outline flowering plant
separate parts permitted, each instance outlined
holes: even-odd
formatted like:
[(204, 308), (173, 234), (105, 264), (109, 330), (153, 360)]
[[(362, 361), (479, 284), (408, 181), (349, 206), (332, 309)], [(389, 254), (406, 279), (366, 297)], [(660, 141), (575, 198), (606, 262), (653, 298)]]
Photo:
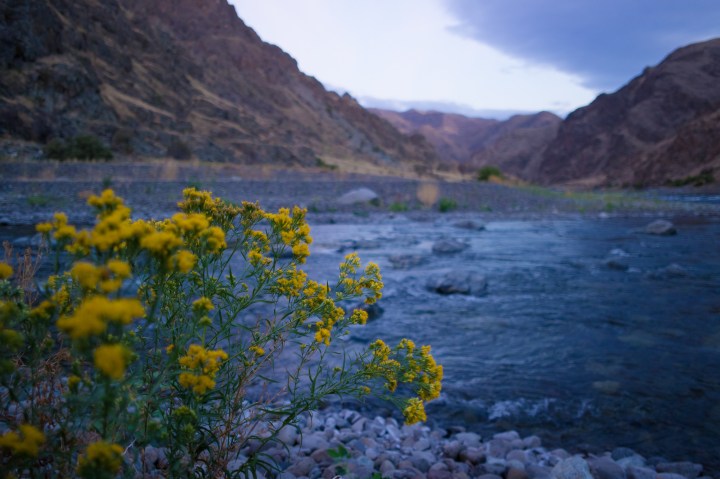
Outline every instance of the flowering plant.
[[(443, 368), (435, 363), (428, 346), (416, 347), (411, 340), (402, 340), (395, 349), (378, 340), (362, 351), (347, 352), (334, 340), (368, 319), (362, 307), (348, 312), (339, 304), (360, 299), (370, 305), (380, 298), (383, 285), (379, 268), (371, 262), (363, 268), (357, 254), (349, 254), (340, 265), (338, 282), (332, 286), (311, 280), (301, 268), (309, 254), (312, 239), (303, 208), (281, 209), (276, 213), (263, 211), (257, 203), (229, 204), (205, 192), (187, 188), (177, 214), (161, 221), (132, 220), (131, 211), (111, 189), (88, 199), (98, 213), (94, 227), (79, 231), (62, 212), (36, 227), (55, 246), (57, 264), (68, 263), (45, 281), (43, 300), (37, 304), (12, 282), (13, 266), (0, 262), (0, 468), (6, 475), (56, 477), (114, 477), (147, 471), (145, 452), (149, 445), (166, 448), (168, 477), (242, 477), (259, 469), (271, 470), (277, 466), (263, 452), (265, 444), (276, 440), (281, 429), (294, 426), (299, 416), (318, 407), (328, 396), (377, 394), (398, 404), (408, 423), (426, 420), (423, 403), (439, 396)], [(248, 458), (239, 468), (228, 466), (241, 453)], [(395, 396), (399, 383), (412, 398)]]

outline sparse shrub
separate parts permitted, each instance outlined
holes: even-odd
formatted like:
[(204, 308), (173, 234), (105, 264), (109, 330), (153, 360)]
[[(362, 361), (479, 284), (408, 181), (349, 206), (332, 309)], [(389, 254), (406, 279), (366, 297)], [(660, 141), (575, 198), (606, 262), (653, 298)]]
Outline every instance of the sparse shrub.
[(190, 147), (186, 143), (181, 140), (176, 138), (172, 140), (166, 151), (166, 155), (172, 158), (179, 160), (189, 160), (192, 156), (192, 151)]
[(483, 166), (478, 172), (477, 177), (478, 181), (484, 182), (489, 181), (491, 177), (503, 178), (503, 174), (499, 168), (494, 166)]
[(113, 182), (113, 180), (112, 176), (108, 175), (102, 178), (101, 182), (103, 189), (106, 189), (111, 187)]
[(697, 187), (715, 183), (714, 175), (711, 169), (703, 169), (698, 175), (694, 175), (686, 177), (681, 179), (673, 180), (669, 180), (668, 183), (671, 186), (679, 187), (691, 185)]
[(389, 206), (389, 210), (393, 212), (403, 212), (408, 211), (408, 207), (406, 203), (404, 202), (394, 202)]
[(112, 152), (97, 137), (90, 135), (81, 135), (64, 142), (58, 139), (51, 140), (45, 147), (45, 154), (48, 158), (62, 160), (72, 159), (85, 160), (94, 160), (99, 159), (104, 160), (108, 160), (112, 159)]
[[(90, 230), (77, 230), (63, 213), (56, 213), (52, 221), (36, 227), (70, 262), (44, 283), (41, 303), (23, 298), (23, 290), (10, 282), (15, 271), (8, 263), (0, 263), (0, 385), (0, 469), (6, 475), (56, 477), (132, 477), (146, 471), (146, 446), (165, 447), (167, 477), (257, 477), (256, 471), (274, 469), (272, 458), (263, 453), (285, 427), (293, 427), (300, 414), (317, 407), (333, 395), (364, 397), (373, 393), (402, 407), (407, 424), (425, 420), (424, 403), (439, 396), (443, 368), (435, 363), (428, 346), (417, 347), (405, 338), (393, 349), (380, 340), (350, 354), (337, 339), (367, 321), (367, 313), (360, 308), (345, 312), (343, 302), (372, 304), (380, 298), (383, 285), (378, 266), (370, 262), (363, 268), (357, 254), (348, 254), (340, 264), (336, 283), (315, 282), (302, 270), (312, 239), (303, 208), (281, 209), (274, 213), (263, 211), (257, 203), (230, 204), (194, 189), (185, 189), (179, 213), (160, 221), (131, 220), (131, 210), (110, 189), (87, 200), (97, 213), (97, 222)], [(228, 465), (243, 450), (248, 458), (236, 471), (228, 472)], [(412, 397), (397, 397), (396, 389)]]
[(316, 167), (331, 170), (337, 170), (337, 165), (330, 164), (326, 162), (321, 158), (320, 157), (316, 157)]
[(438, 210), (443, 213), (451, 211), (456, 209), (458, 205), (456, 201), (450, 198), (445, 197), (441, 197), (438, 202)]

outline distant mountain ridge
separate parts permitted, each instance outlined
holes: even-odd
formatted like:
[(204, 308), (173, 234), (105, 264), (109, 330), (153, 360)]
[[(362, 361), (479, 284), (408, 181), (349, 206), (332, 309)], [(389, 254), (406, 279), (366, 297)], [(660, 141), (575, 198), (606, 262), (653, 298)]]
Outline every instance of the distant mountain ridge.
[(318, 81), (300, 72), (295, 61), (277, 47), (263, 42), (236, 14), (226, 0), (7, 0), (0, 5), (0, 18), (4, 19), (0, 33), (0, 137), (42, 142), (54, 137), (68, 138), (85, 132), (97, 136), (117, 150), (140, 156), (163, 156), (179, 145), (200, 160), (300, 166), (331, 165), (337, 162), (364, 164), (394, 172), (407, 170), (428, 171), (438, 166), (435, 151), (421, 135), (405, 136), (383, 120), (363, 109), (352, 97), (327, 92)]
[(402, 132), (407, 134), (418, 133), (426, 137), (435, 147), (443, 160), (458, 163), (461, 171), (470, 172), (487, 165), (499, 166), (504, 172), (526, 178), (532, 176), (544, 148), (554, 137), (562, 120), (558, 116), (548, 112), (524, 115), (515, 115), (506, 120), (500, 120), (468, 117), (456, 114), (431, 111), (423, 112), (412, 110), (400, 113), (386, 110), (372, 109), (369, 110), (386, 119)]

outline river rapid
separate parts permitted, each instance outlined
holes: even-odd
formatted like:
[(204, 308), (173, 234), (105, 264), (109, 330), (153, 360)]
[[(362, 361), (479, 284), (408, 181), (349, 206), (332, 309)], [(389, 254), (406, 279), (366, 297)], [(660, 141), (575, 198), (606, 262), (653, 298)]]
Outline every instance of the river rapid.
[[(674, 236), (654, 236), (642, 231), (652, 218), (580, 217), (568, 219), (490, 220), (482, 230), (457, 226), (458, 222), (479, 221), (480, 217), (439, 217), (416, 222), (398, 215), (360, 224), (352, 222), (314, 225), (312, 255), (307, 266), (311, 276), (331, 282), (344, 255), (356, 250), (364, 261), (376, 261), (382, 268), (386, 289), (380, 304), (384, 313), (364, 327), (355, 329), (349, 341), (366, 343), (380, 337), (393, 344), (404, 336), (431, 347), (446, 372), (442, 397), (428, 407), (431, 418), (440, 425), (460, 424), (474, 431), (487, 433), (510, 429), (541, 435), (546, 443), (571, 448), (585, 443), (606, 450), (627, 445), (645, 455), (705, 463), (706, 470), (720, 470), (720, 227), (717, 218), (672, 217), (679, 232)], [(442, 295), (426, 288), (429, 280), (457, 270), (478, 272), (486, 277), (488, 285), (485, 295)], [(431, 249), (437, 240), (453, 238), (469, 246), (456, 254), (436, 254)], [(411, 264), (398, 265), (397, 256), (413, 257)]]

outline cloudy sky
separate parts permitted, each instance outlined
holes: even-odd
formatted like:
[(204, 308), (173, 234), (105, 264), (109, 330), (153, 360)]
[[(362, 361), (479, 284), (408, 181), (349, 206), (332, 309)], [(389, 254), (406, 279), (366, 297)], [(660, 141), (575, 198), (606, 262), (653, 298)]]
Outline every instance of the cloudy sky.
[(615, 91), (646, 67), (657, 64), (676, 47), (720, 36), (720, 0), (260, 0), (230, 0), (241, 18), (266, 41), (276, 44), (296, 59), (302, 71), (317, 78), (330, 89), (349, 92), (363, 104), (401, 110), (414, 108), (461, 112), (469, 115), (503, 117), (510, 113), (546, 110), (564, 114), (588, 103), (599, 93)]

